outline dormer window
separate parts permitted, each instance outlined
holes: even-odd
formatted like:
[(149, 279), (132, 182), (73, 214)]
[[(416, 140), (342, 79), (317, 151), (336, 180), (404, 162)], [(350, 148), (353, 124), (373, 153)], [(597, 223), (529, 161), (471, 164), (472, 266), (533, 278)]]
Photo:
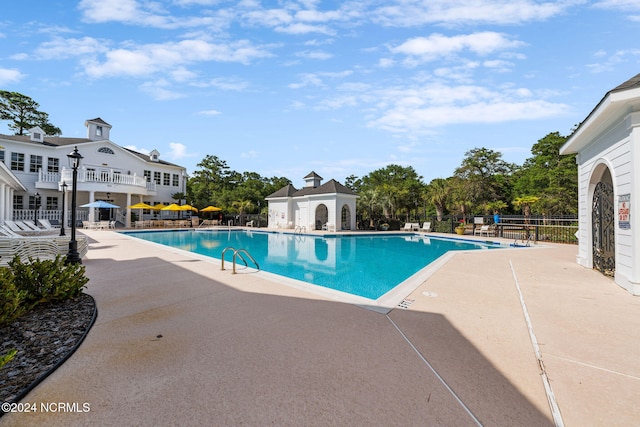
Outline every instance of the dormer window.
[(36, 142), (42, 143), (44, 142), (44, 138), (46, 135), (44, 131), (38, 126), (36, 126), (28, 130), (31, 141)]
[(103, 127), (101, 126), (97, 126), (96, 129), (96, 136), (101, 137), (103, 133)]
[(159, 160), (160, 153), (156, 150), (154, 149), (149, 153), (149, 157), (150, 161), (154, 162), (158, 162)]
[(111, 148), (107, 147), (102, 147), (98, 149), (98, 152), (101, 153), (114, 155), (115, 154), (113, 150)]

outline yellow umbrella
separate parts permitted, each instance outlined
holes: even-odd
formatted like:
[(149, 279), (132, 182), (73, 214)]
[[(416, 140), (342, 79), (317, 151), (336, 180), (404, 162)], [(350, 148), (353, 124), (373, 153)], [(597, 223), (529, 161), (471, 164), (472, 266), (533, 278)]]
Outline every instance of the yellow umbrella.
[(179, 210), (185, 210), (185, 211), (189, 210), (193, 211), (198, 212), (198, 209), (190, 205), (186, 204), (179, 207), (182, 208)]
[(174, 211), (180, 211), (181, 209), (182, 208), (178, 205), (174, 203), (167, 206), (161, 208), (161, 210)]
[(200, 210), (202, 212), (215, 212), (220, 211), (223, 209), (213, 206), (207, 206), (207, 207)]
[(132, 209), (154, 209), (154, 207), (144, 203), (140, 202), (133, 205), (127, 207), (127, 208)]
[(162, 204), (158, 204), (151, 207), (155, 210), (160, 210), (164, 208), (166, 206)]

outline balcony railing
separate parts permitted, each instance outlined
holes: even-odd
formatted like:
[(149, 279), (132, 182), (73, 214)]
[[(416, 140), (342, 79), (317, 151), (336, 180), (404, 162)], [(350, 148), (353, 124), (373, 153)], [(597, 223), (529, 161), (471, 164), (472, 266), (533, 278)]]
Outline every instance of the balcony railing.
[[(82, 183), (95, 183), (118, 184), (144, 188), (150, 191), (156, 191), (156, 182), (147, 182), (146, 177), (134, 175), (127, 175), (112, 171), (106, 172), (81, 169), (78, 172), (77, 182)], [(39, 182), (48, 183), (58, 183), (62, 181), (72, 183), (72, 175), (73, 171), (70, 169), (65, 169), (59, 173), (39, 171)]]

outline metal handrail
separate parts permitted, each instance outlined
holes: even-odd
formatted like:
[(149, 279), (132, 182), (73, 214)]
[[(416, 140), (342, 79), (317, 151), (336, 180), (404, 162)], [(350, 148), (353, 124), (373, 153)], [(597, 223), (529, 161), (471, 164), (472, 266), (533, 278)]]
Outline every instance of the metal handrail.
[(243, 255), (243, 253), (246, 254), (255, 265), (258, 270), (260, 269), (258, 262), (254, 259), (248, 251), (244, 249), (237, 249), (233, 247), (227, 247), (222, 251), (221, 262), (221, 270), (225, 270), (224, 265), (224, 256), (227, 251), (231, 250), (233, 251), (232, 266), (232, 273), (236, 275), (236, 258), (239, 256), (242, 261), (248, 268), (248, 264), (246, 260)]
[(304, 226), (296, 226), (296, 228), (294, 230), (294, 236), (295, 234), (299, 234), (301, 235), (304, 231), (306, 234), (306, 227)]
[(233, 268), (232, 273), (236, 275), (236, 256), (238, 256), (238, 254), (245, 264), (246, 267), (247, 265), (246, 261), (242, 255), (242, 253), (246, 254), (256, 266), (256, 267), (259, 271), (260, 268), (257, 262), (246, 249), (239, 249), (234, 252), (233, 259)]

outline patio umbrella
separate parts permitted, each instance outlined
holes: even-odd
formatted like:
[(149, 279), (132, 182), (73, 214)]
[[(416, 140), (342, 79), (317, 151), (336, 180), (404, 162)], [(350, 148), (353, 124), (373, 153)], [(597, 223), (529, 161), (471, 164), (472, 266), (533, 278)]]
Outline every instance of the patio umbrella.
[(198, 212), (198, 209), (190, 205), (186, 204), (179, 207), (182, 208), (179, 210), (183, 210), (185, 211), (189, 210), (193, 211)]
[(96, 208), (120, 208), (120, 206), (109, 203), (105, 201), (95, 201), (90, 203), (79, 206), (79, 207)]
[(153, 209), (153, 206), (151, 206), (142, 202), (140, 202), (135, 204), (127, 207), (130, 209), (140, 209), (141, 211), (139, 216), (139, 220), (142, 220), (142, 209)]
[(174, 203), (167, 206), (161, 208), (160, 210), (167, 211), (180, 211), (181, 209), (182, 208), (178, 205)]
[(158, 205), (154, 205), (153, 204), (152, 209), (156, 210), (160, 210), (166, 207), (164, 204), (156, 204)]
[(150, 205), (146, 204), (142, 202), (140, 202), (133, 205), (127, 207), (127, 208), (132, 209), (154, 209), (154, 207)]
[(213, 206), (208, 206), (200, 210), (202, 212), (215, 212), (220, 211), (223, 209)]

